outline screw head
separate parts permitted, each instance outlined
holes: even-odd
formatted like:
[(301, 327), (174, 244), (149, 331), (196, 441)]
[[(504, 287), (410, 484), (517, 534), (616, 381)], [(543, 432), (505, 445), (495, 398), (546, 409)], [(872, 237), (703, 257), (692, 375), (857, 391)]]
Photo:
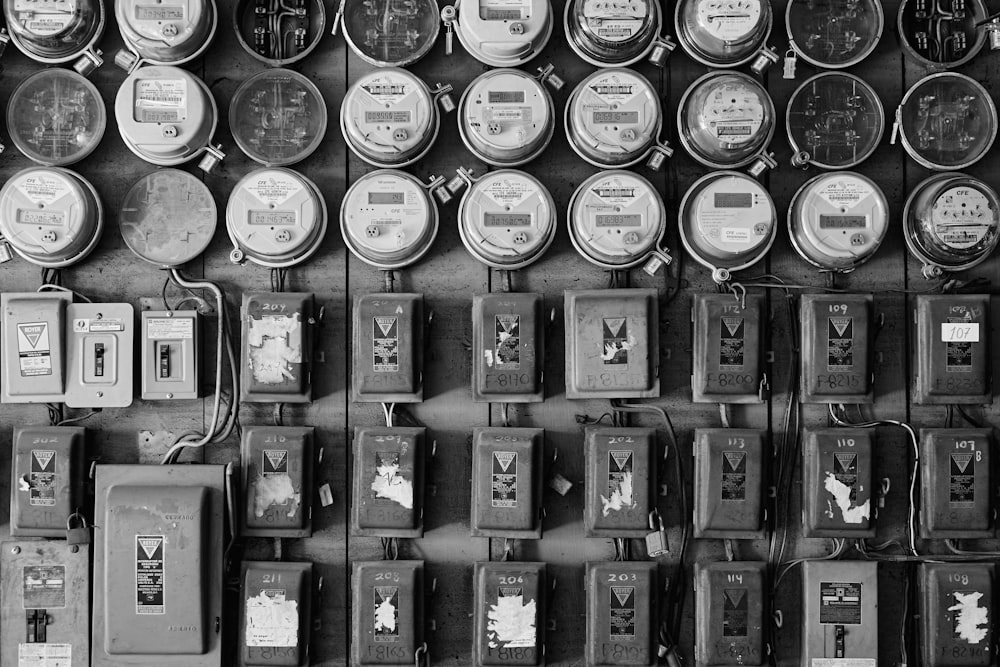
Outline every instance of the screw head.
[(16, 546), (15, 546), (11, 548), (11, 553), (15, 554), (19, 554), (21, 551), (20, 547)]

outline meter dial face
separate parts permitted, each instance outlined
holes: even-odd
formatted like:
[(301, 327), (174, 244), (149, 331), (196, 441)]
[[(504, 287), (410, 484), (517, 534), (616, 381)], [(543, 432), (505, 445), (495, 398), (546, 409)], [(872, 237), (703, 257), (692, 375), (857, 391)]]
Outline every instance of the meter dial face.
[(787, 106), (786, 128), (791, 146), (803, 160), (820, 167), (833, 169), (854, 166), (865, 160), (875, 151), (884, 131), (884, 112), (877, 94), (867, 83), (855, 76), (844, 73), (822, 73), (806, 81), (793, 95)]
[(119, 222), (121, 233), (128, 247), (142, 259), (161, 268), (175, 268), (195, 259), (208, 247), (216, 231), (217, 208), (211, 192), (201, 180), (187, 172), (175, 169), (160, 169), (140, 178), (130, 189), (124, 197), (119, 214)]
[(326, 11), (323, 0), (238, 0), (235, 12), (235, 26), (238, 40), (245, 50), (259, 60), (274, 66), (281, 66), (300, 61), (313, 51), (325, 33)]
[(479, 260), (495, 268), (508, 269), (523, 268), (540, 257), (552, 242), (556, 228), (556, 216), (552, 197), (542, 183), (527, 173), (515, 170), (500, 170), (490, 172), (472, 185), (463, 198), (458, 215), (462, 240), (469, 252)]
[(432, 0), (360, 0), (352, 3), (342, 17), (345, 36), (353, 51), (365, 61), (379, 67), (401, 67), (418, 61), (432, 48), (440, 28), (440, 14), (437, 3)]
[(790, 0), (786, 12), (786, 26), (791, 46), (800, 57), (817, 66), (827, 68), (843, 68), (856, 64), (865, 58), (876, 48), (883, 30), (884, 16), (879, 0), (852, 0), (845, 2), (834, 0)]
[(61, 63), (75, 58), (99, 40), (103, 32), (105, 21), (105, 12), (101, 0), (4, 0), (3, 4), (7, 27), (16, 46), (29, 57), (44, 63)]
[(140, 57), (153, 64), (182, 64), (200, 55), (207, 47), (215, 32), (217, 21), (217, 12), (214, 0), (123, 0), (114, 0), (116, 17), (123, 39)]
[(67, 165), (77, 162), (91, 153), (102, 139), (106, 126), (106, 115), (104, 103), (96, 87), (84, 77), (71, 70), (53, 68), (40, 71), (24, 80), (12, 93), (7, 112), (7, 126), (14, 144), (31, 160), (44, 165)]
[(997, 131), (997, 112), (991, 97), (983, 86), (967, 76), (950, 73), (941, 73), (924, 78), (912, 87), (903, 98), (900, 111), (900, 134), (905, 148), (912, 158), (928, 168), (943, 170), (968, 166), (980, 160), (993, 144)]
[(658, 35), (662, 26), (662, 15), (659, 3), (652, 0), (569, 0), (566, 9), (566, 30), (571, 47), (583, 58), (592, 64), (600, 66), (621, 66), (633, 63), (642, 58)]
[(626, 69), (604, 69), (596, 72), (579, 84), (573, 92), (566, 106), (566, 132), (572, 147), (582, 158), (594, 165), (607, 168), (629, 166), (641, 160), (656, 140), (662, 125), (662, 109), (656, 93), (649, 81), (634, 71)]
[(775, 111), (771, 98), (758, 82), (743, 73), (711, 73), (694, 82), (682, 98), (678, 113), (679, 134), (692, 156), (704, 164), (717, 168), (742, 166), (753, 160), (766, 146), (773, 135)]
[(515, 166), (533, 160), (548, 144), (554, 132), (554, 115), (551, 97), (538, 80), (518, 70), (505, 69), (487, 72), (478, 78), (468, 87), (461, 100), (459, 114), (461, 135), (466, 144), (478, 157), (495, 166)]
[(752, 58), (768, 36), (771, 28), (772, 16), (769, 0), (680, 0), (676, 10), (676, 29), (680, 44), (692, 58), (710, 66), (729, 67), (741, 64)]
[(569, 206), (569, 224), (571, 240), (579, 253), (596, 265), (610, 269), (631, 267), (641, 262), (653, 251), (664, 234), (666, 222), (664, 205), (660, 196), (647, 180), (631, 172), (616, 170), (598, 173), (580, 185), (574, 194)]
[(290, 70), (273, 69), (263, 71), (244, 82), (236, 92), (230, 106), (230, 126), (237, 144), (251, 159), (268, 166), (290, 165), (302, 160), (314, 152), (325, 135), (327, 124), (327, 112), (326, 105), (318, 88), (302, 75)]
[(899, 7), (897, 18), (897, 30), (904, 53), (927, 66), (939, 69), (957, 67), (968, 62), (980, 52), (986, 41), (986, 30), (976, 25), (986, 20), (987, 12), (983, 0), (969, 0), (954, 4), (939, 2), (925, 2), (921, 0), (903, 0)]
[(547, 43), (551, 35), (553, 26), (551, 5), (549, 0), (456, 0), (454, 4), (457, 14), (454, 30), (463, 47), (480, 62), (496, 67), (515, 67), (531, 60)]

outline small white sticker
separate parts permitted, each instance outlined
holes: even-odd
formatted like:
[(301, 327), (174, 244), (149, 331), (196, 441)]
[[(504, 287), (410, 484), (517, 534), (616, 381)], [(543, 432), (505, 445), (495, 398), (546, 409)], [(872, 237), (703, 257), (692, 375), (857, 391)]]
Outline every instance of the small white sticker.
[(72, 644), (39, 643), (18, 643), (18, 658), (17, 667), (72, 667)]
[(960, 323), (950, 322), (945, 323), (941, 323), (941, 342), (955, 342), (976, 343), (980, 342), (980, 328), (979, 323), (965, 322)]
[(319, 494), (322, 508), (332, 505), (334, 501), (332, 492), (329, 483), (325, 483), (319, 487)]
[[(852, 488), (840, 480), (832, 473), (827, 473), (824, 486), (826, 491), (831, 494), (837, 507), (841, 512), (843, 522), (849, 524), (859, 524), (870, 518), (870, 500), (866, 499), (862, 505), (855, 505), (851, 498)], [(832, 506), (827, 513), (830, 518), (834, 516)]]
[(194, 335), (194, 322), (193, 318), (185, 317), (177, 318), (149, 318), (147, 321), (147, 337), (152, 340), (184, 340), (193, 339)]

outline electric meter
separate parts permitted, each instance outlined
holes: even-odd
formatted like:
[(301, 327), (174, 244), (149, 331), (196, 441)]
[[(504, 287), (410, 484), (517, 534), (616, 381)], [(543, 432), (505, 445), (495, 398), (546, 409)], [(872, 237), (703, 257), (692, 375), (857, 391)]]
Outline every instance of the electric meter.
[(768, 386), (762, 351), (764, 347), (764, 299), (762, 295), (747, 294), (743, 299), (735, 299), (731, 294), (699, 294), (694, 296), (692, 311), (693, 332), (692, 339), (692, 354), (693, 364), (691, 380), (693, 403), (759, 403), (766, 399)]
[(959, 67), (969, 62), (982, 50), (987, 38), (987, 29), (983, 25), (987, 20), (988, 11), (983, 0), (965, 0), (955, 5), (947, 5), (921, 0), (902, 0), (898, 10), (897, 21), (898, 36), (903, 53), (927, 69), (947, 69)]
[(777, 53), (764, 45), (770, 34), (773, 21), (773, 13), (769, 0), (682, 0), (676, 4), (675, 27), (678, 41), (691, 58), (707, 66), (717, 68), (735, 67), (751, 61), (753, 72), (760, 74), (778, 59)]
[(789, 0), (786, 9), (785, 20), (791, 54), (786, 55), (785, 66), (785, 78), (794, 78), (795, 59), (800, 58), (817, 67), (831, 69), (842, 69), (858, 64), (872, 53), (878, 44), (884, 27), (884, 13), (879, 0), (858, 0), (848, 3), (842, 3), (835, 0)]
[(424, 184), (413, 176), (399, 170), (374, 170), (357, 179), (345, 194), (340, 212), (341, 231), (348, 249), (360, 260), (379, 269), (388, 270), (406, 267), (420, 259), (430, 248), (437, 234), (439, 222), (437, 206), (427, 192), (432, 190), (439, 199), (446, 198), (447, 191), (443, 189), (444, 179), (432, 177), (429, 184)]
[(14, 293), (10, 292), (0, 293), (0, 310), (3, 314), (0, 323), (0, 342), (2, 349), (0, 360), (0, 403), (37, 403), (62, 402), (65, 390), (65, 351), (67, 306), (73, 301), (69, 292), (48, 292)]
[(874, 561), (851, 561), (841, 560), (807, 561), (802, 564), (802, 665), (823, 666), (878, 667), (879, 650), (878, 595), (878, 563)]
[(939, 278), (947, 271), (961, 271), (974, 267), (987, 259), (993, 252), (1000, 240), (1000, 196), (991, 186), (981, 180), (964, 174), (952, 172), (934, 175), (921, 182), (907, 198), (903, 215), (904, 237), (910, 253), (923, 263), (922, 274), (928, 278)]
[(327, 209), (325, 201), (317, 186), (309, 179), (294, 171), (282, 168), (255, 170), (241, 179), (234, 188), (229, 200), (226, 213), (227, 229), (234, 248), (230, 254), (231, 262), (241, 263), (247, 260), (265, 267), (282, 268), (299, 264), (313, 255), (323, 241), (327, 225)]
[(872, 294), (808, 294), (801, 297), (800, 310), (800, 328), (802, 339), (802, 349), (800, 371), (800, 402), (805, 403), (826, 403), (871, 404), (874, 399), (872, 364), (872, 320), (873, 298)]
[(12, 477), (10, 507), (10, 534), (15, 537), (40, 537), (63, 538), (67, 537), (67, 520), (84, 505), (86, 475), (84, 466), (86, 429), (82, 427), (65, 426), (39, 427), (14, 427), (13, 438)]
[(793, 94), (786, 107), (786, 131), (793, 154), (791, 165), (806, 169), (810, 164), (825, 169), (841, 169), (856, 166), (868, 158), (876, 149), (883, 135), (885, 122), (883, 107), (877, 94), (871, 86), (857, 76), (841, 72), (829, 72), (818, 74), (804, 82)]
[(548, 588), (546, 578), (546, 564), (541, 562), (476, 562), (474, 574), (475, 587), (474, 616), (475, 633), (473, 643), (474, 667), (515, 666), (545, 665), (544, 652)]
[[(767, 623), (765, 619), (766, 599), (766, 563), (751, 561), (735, 561), (731, 562), (696, 563), (694, 577), (695, 595), (695, 653), (696, 667), (746, 666), (758, 667), (767, 664), (768, 656), (765, 641)], [(818, 663), (808, 663), (817, 667)]]
[(995, 563), (920, 563), (917, 567), (918, 606), (917, 617), (920, 623), (921, 664), (931, 667), (990, 667), (996, 663), (993, 614), (996, 608), (993, 604), (996, 575)]
[(495, 537), (537, 539), (542, 538), (542, 495), (544, 430), (533, 428), (474, 428), (473, 433), (471, 535), (477, 537)]
[(416, 403), (423, 401), (424, 315), (423, 295), (412, 293), (383, 293), (355, 296), (353, 311), (353, 351), (352, 396), (353, 402)]
[(68, 305), (67, 312), (69, 325), (66, 350), (67, 370), (67, 381), (64, 401), (67, 407), (80, 408), (128, 407), (133, 401), (134, 309), (130, 303), (80, 303)]
[(210, 171), (224, 156), (219, 147), (211, 145), (218, 119), (218, 110), (214, 99), (206, 84), (186, 70), (168, 66), (149, 66), (135, 71), (126, 78), (118, 92), (115, 103), (115, 112), (119, 131), (126, 146), (141, 159), (159, 166), (171, 166), (180, 164), (200, 154), (205, 154), (199, 166), (203, 171)]
[(875, 528), (873, 506), (877, 500), (872, 491), (874, 479), (874, 464), (872, 431), (858, 428), (805, 429), (802, 460), (802, 487), (803, 491), (802, 524), (803, 537), (865, 538), (875, 536)]
[(777, 213), (769, 193), (757, 180), (741, 172), (722, 171), (708, 174), (694, 183), (682, 198), (679, 210), (679, 222), (682, 243), (690, 255), (700, 264), (711, 270), (713, 280), (721, 284), (731, 279), (733, 271), (748, 268), (762, 259), (773, 243), (777, 228)]
[(341, 108), (340, 118), (341, 130), (349, 148), (366, 163), (381, 167), (401, 167), (414, 163), (429, 151), (439, 132), (440, 120), (438, 105), (447, 113), (455, 108), (450, 96), (451, 86), (438, 84), (433, 91), (421, 80), (406, 70), (395, 68), (377, 69), (358, 79), (346, 93)]
[(953, 73), (937, 73), (924, 78), (911, 87), (904, 96), (897, 110), (894, 129), (908, 155), (922, 166), (940, 171), (965, 168), (977, 162), (989, 151), (996, 137), (998, 124), (996, 107), (989, 93), (980, 83), (965, 75)]
[(992, 404), (992, 394), (990, 376), (990, 297), (986, 295), (939, 295), (917, 294), (914, 316), (915, 334), (914, 361), (915, 373), (913, 377), (912, 393), (913, 403), (929, 405), (956, 404)]
[(316, 49), (325, 33), (326, 9), (323, 0), (292, 0), (285, 2), (278, 0), (237, 0), (233, 18), (237, 39), (244, 50), (257, 59), (272, 67), (281, 67), (301, 61)]
[(437, 2), (433, 0), (391, 0), (387, 2), (368, 0), (353, 4), (349, 13), (344, 11), (345, 3), (341, 0), (341, 7), (338, 17), (343, 27), (345, 40), (355, 54), (368, 63), (377, 67), (402, 67), (415, 63), (426, 55), (434, 45), (440, 31), (440, 15)]
[(609, 68), (596, 71), (577, 85), (567, 102), (564, 118), (567, 137), (572, 148), (582, 159), (595, 166), (608, 169), (635, 165), (646, 158), (648, 168), (659, 170), (674, 151), (660, 138), (663, 122), (663, 114), (658, 94), (650, 82), (638, 72), (623, 68)]
[(663, 67), (670, 53), (676, 46), (669, 37), (662, 34), (664, 19), (662, 6), (653, 0), (571, 0), (566, 3), (564, 18), (564, 32), (573, 51), (587, 62), (598, 67), (633, 65), (648, 56), (649, 61), (658, 66)]
[(452, 30), (457, 35), (460, 43), (472, 56), (484, 64), (496, 67), (516, 67), (530, 61), (546, 46), (553, 31), (553, 10), (549, 0), (456, 0), (453, 5), (445, 6), (441, 11), (441, 17), (446, 29), (446, 54), (452, 54)]
[(10, 39), (19, 50), (33, 60), (46, 64), (57, 64), (75, 60), (74, 68), (82, 74), (88, 74), (103, 63), (101, 50), (94, 48), (103, 35), (106, 21), (104, 2), (99, 0), (6, 0), (3, 3), (6, 26), (10, 32)]
[(656, 511), (657, 471), (660, 461), (656, 456), (656, 433), (654, 429), (642, 428), (613, 428), (601, 426), (588, 426), (585, 430), (585, 485), (584, 532), (587, 537), (644, 538), (650, 531), (651, 517)]
[(241, 402), (309, 403), (311, 399), (311, 384), (314, 317), (314, 296), (310, 293), (244, 293), (241, 310), (241, 338), (242, 342), (240, 384)]
[(114, 0), (116, 18), (125, 48), (116, 54), (115, 61), (118, 66), (130, 71), (143, 64), (162, 65), (178, 65), (189, 62), (203, 53), (208, 47), (216, 32), (218, 16), (215, 0), (159, 0), (155, 3), (145, 0)]
[(394, 427), (356, 427), (354, 435), (353, 464), (353, 490), (351, 524), (351, 534), (357, 536), (398, 537), (418, 538), (423, 536), (426, 429), (421, 427), (408, 428)]
[(242, 563), (240, 594), (242, 605), (239, 624), (239, 667), (308, 667), (310, 660), (309, 644), (312, 625), (312, 603), (314, 583), (313, 563), (264, 561), (260, 562), (248, 561)]
[(426, 653), (424, 607), (424, 562), (419, 560), (384, 560), (380, 561), (354, 562), (351, 580), (352, 596), (352, 623), (351, 664), (360, 666), (379, 665), (391, 667), (410, 667), (421, 662)]
[(195, 399), (200, 397), (200, 385), (202, 322), (200, 313), (196, 310), (144, 310), (140, 313), (141, 321), (141, 399), (148, 400)]
[(642, 667), (656, 667), (659, 663), (657, 652), (659, 644), (659, 631), (657, 623), (659, 602), (659, 590), (656, 562), (586, 562), (585, 588), (587, 593), (586, 638), (587, 648), (586, 667), (614, 667), (624, 665)]
[(543, 366), (545, 358), (543, 311), (543, 295), (539, 293), (500, 292), (473, 296), (472, 386), (473, 402), (529, 403), (543, 402), (544, 397), (543, 382)]
[(319, 89), (303, 75), (288, 69), (267, 69), (249, 78), (237, 89), (230, 105), (229, 124), (237, 145), (251, 159), (266, 166), (287, 166), (304, 160), (318, 148), (327, 130), (327, 107)]
[(694, 538), (759, 539), (764, 537), (766, 511), (764, 506), (765, 478), (765, 431), (725, 428), (717, 429), (696, 429), (694, 439), (695, 472), (694, 491)]
[(990, 429), (920, 429), (920, 459), (921, 481), (920, 508), (920, 537), (924, 539), (969, 539), (993, 537), (994, 505), (992, 499), (995, 492), (991, 467), (992, 438)]
[(241, 457), (243, 503), (239, 531), (244, 537), (309, 537), (312, 533), (312, 512), (314, 465), (316, 458), (314, 451), (314, 431), (312, 427), (255, 426), (242, 428)]
[(31, 160), (44, 166), (63, 166), (75, 163), (90, 155), (100, 142), (106, 129), (106, 114), (103, 100), (94, 84), (75, 72), (60, 68), (52, 68), (42, 70), (24, 79), (11, 94), (7, 112), (7, 126), (15, 146)]
[(217, 209), (213, 195), (204, 182), (191, 174), (177, 169), (160, 169), (140, 178), (125, 195), (119, 213), (120, 230), (127, 246), (140, 258), (161, 268), (176, 268), (197, 258), (210, 244), (216, 229)]
[(715, 71), (702, 76), (687, 88), (678, 106), (677, 122), (680, 141), (695, 160), (714, 169), (737, 168), (763, 159), (763, 163), (754, 169), (756, 175), (773, 165), (773, 161), (765, 155), (775, 130), (775, 108), (770, 96), (760, 83), (744, 73)]
[(7, 242), (20, 257), (35, 265), (48, 268), (60, 268), (72, 265), (86, 258), (98, 244), (104, 227), (103, 207), (94, 187), (79, 174), (63, 168), (30, 167), (14, 174), (0, 189), (0, 237)]
[(806, 262), (824, 271), (850, 272), (871, 258), (879, 248), (888, 231), (889, 204), (881, 188), (870, 178), (855, 172), (832, 172), (818, 176), (803, 184), (793, 197), (789, 207), (788, 220), (789, 237), (796, 251)]

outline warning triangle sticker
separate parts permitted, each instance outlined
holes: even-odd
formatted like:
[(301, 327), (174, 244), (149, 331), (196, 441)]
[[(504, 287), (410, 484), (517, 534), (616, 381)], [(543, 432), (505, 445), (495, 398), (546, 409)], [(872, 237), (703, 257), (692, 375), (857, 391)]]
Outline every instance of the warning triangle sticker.
[(287, 450), (264, 450), (264, 453), (270, 463), (273, 470), (278, 470), (287, 457)]
[(40, 341), (44, 334), (47, 340), (47, 329), (48, 325), (45, 323), (29, 323), (25, 324), (17, 324), (19, 334), (24, 338), (30, 348), (37, 349)]
[(965, 473), (972, 458), (972, 454), (952, 454), (951, 457), (953, 461), (961, 473)]
[(724, 452), (725, 459), (732, 470), (737, 470), (746, 458), (746, 452)]
[(610, 452), (610, 454), (617, 466), (619, 470), (624, 470), (629, 460), (633, 456), (633, 452), (629, 450), (614, 450)]
[(501, 586), (499, 589), (499, 597), (523, 597), (523, 591), (522, 587), (510, 587)]
[(834, 454), (836, 463), (839, 465), (839, 472), (847, 472), (856, 466), (857, 454), (836, 452)]
[(603, 320), (605, 326), (613, 336), (618, 336), (619, 333), (627, 318), (606, 318)]
[(611, 586), (611, 588), (616, 598), (621, 606), (625, 607), (634, 593), (634, 587)]
[(137, 537), (137, 541), (142, 548), (148, 559), (152, 559), (154, 555), (163, 543), (163, 537)]
[(733, 608), (739, 608), (741, 603), (746, 595), (746, 589), (725, 589), (724, 594), (726, 599)]
[(392, 599), (395, 595), (397, 591), (397, 587), (393, 586), (376, 586), (375, 590), (381, 601), (384, 602)]
[(731, 336), (734, 336), (742, 323), (744, 318), (738, 317), (723, 317), (722, 320)]
[(494, 452), (494, 457), (501, 467), (504, 472), (507, 472), (509, 466), (516, 456), (516, 453), (512, 452)]
[(497, 315), (496, 319), (505, 333), (510, 333), (517, 323), (518, 319), (518, 315)]
[(47, 450), (32, 450), (31, 454), (37, 465), (39, 472), (45, 472), (55, 455), (55, 451)]
[(375, 320), (384, 337), (387, 336), (398, 319), (394, 317), (376, 317)]
[(830, 317), (830, 322), (837, 332), (839, 336), (843, 336), (851, 322), (852, 318), (848, 317)]

